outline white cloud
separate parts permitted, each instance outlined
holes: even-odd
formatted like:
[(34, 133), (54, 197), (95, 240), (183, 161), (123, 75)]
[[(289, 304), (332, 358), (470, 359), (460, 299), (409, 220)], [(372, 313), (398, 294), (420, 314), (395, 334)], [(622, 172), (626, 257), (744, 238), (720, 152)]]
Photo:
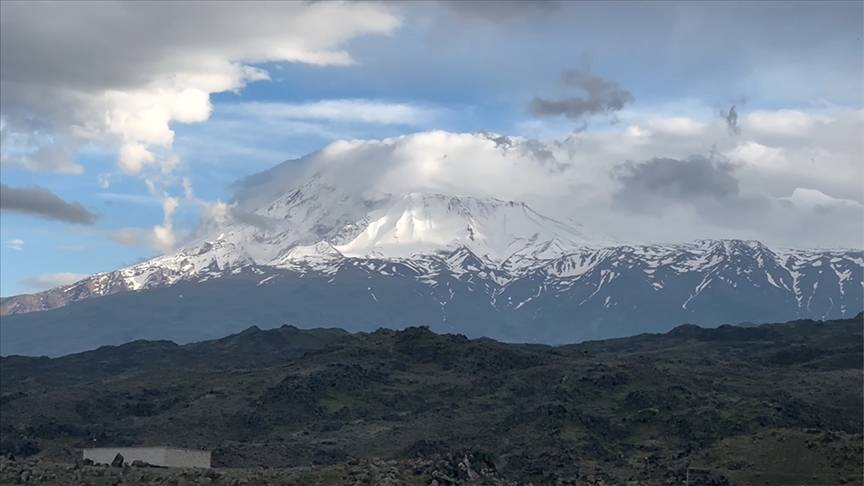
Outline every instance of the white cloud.
[[(783, 131), (787, 129), (754, 130), (746, 125), (742, 127), (741, 137), (729, 137), (733, 140), (744, 139), (733, 146), (722, 145), (717, 148), (732, 160), (742, 164), (738, 172), (743, 187), (752, 191), (762, 191), (777, 197), (789, 195), (797, 187), (817, 189), (826, 194), (845, 199), (862, 199), (861, 183), (864, 179), (864, 166), (861, 162), (862, 146), (859, 135), (864, 132), (864, 113), (860, 110), (835, 109), (816, 111), (793, 117), (804, 121), (796, 124), (794, 130)], [(785, 118), (789, 110), (778, 110), (779, 114), (772, 112), (759, 112), (762, 118), (770, 120)], [(793, 136), (785, 134), (798, 133)]]
[(754, 111), (745, 116), (742, 124), (745, 133), (751, 131), (762, 134), (789, 136), (800, 136), (810, 130), (816, 123), (829, 123), (832, 119), (823, 115), (810, 114), (797, 110), (778, 110), (774, 111)]
[(682, 116), (678, 117), (673, 116), (667, 117), (636, 117), (632, 115), (626, 116), (630, 122), (625, 129), (623, 134), (632, 143), (639, 143), (646, 142), (656, 135), (679, 138), (686, 137), (697, 137), (703, 135), (707, 129), (706, 123), (700, 121), (692, 118)]
[(144, 144), (138, 143), (128, 143), (121, 146), (118, 161), (118, 165), (123, 172), (129, 174), (137, 174), (147, 165), (155, 162), (155, 156)]
[[(209, 119), (212, 109), (210, 94), (240, 90), (250, 82), (269, 78), (261, 63), (295, 62), (319, 65), (348, 65), (355, 62), (343, 46), (357, 36), (389, 34), (398, 27), (400, 21), (383, 4), (322, 2), (247, 2), (239, 5), (226, 2), (169, 2), (157, 4), (118, 2), (80, 3), (33, 3), (3, 2), (0, 10), (2, 104), (3, 162), (34, 170), (80, 173), (84, 168), (73, 159), (76, 151), (85, 141), (116, 147), (118, 168), (125, 174), (145, 173), (152, 168), (169, 174), (180, 162), (172, 152), (174, 138), (173, 123), (198, 123)], [(153, 229), (157, 239), (167, 250), (175, 239), (170, 214), (166, 212), (163, 223)], [(398, 106), (378, 116), (404, 117)], [(155, 185), (171, 184), (170, 179), (148, 178)], [(325, 106), (317, 108), (317, 115), (327, 114)], [(363, 106), (354, 108), (357, 117)]]
[[(850, 113), (832, 112), (827, 123), (814, 123), (802, 137), (788, 138), (756, 133), (742, 134), (748, 138), (730, 137), (722, 120), (669, 123), (667, 131), (648, 128), (657, 117), (629, 117), (628, 124), (542, 141), (494, 135), (431, 131), (378, 140), (344, 140), (332, 143), (320, 151), (281, 167), (290, 170), (272, 172), (264, 185), (243, 194), (250, 198), (240, 202), (246, 212), (274, 192), (284, 192), (312, 173), (320, 172), (321, 179), (336, 186), (367, 193), (418, 191), (524, 200), (539, 210), (561, 219), (571, 219), (623, 241), (669, 241), (708, 237), (738, 237), (759, 239), (774, 245), (864, 246), (861, 238), (864, 213), (860, 205), (860, 181), (864, 179), (864, 166), (858, 163), (860, 150), (850, 133), (862, 127), (862, 119)], [(701, 198), (698, 203), (685, 197), (664, 200), (663, 210), (647, 216), (616, 204), (614, 196), (621, 188), (621, 181), (613, 176), (625, 160), (639, 164), (655, 158), (685, 161), (697, 154), (721, 167), (730, 187), (738, 187), (723, 197)], [(802, 203), (799, 188), (812, 188), (835, 200), (845, 200), (829, 212), (816, 215)], [(690, 171), (674, 181), (694, 179), (704, 186), (709, 172)], [(671, 169), (692, 165), (669, 163)], [(799, 204), (784, 201), (782, 197), (793, 197)], [(697, 127), (690, 137), (680, 133)], [(803, 234), (801, 225), (813, 229)]]
[(66, 286), (86, 278), (88, 275), (84, 274), (70, 273), (62, 273), (44, 274), (22, 279), (19, 283), (24, 286), (29, 288), (35, 291), (39, 291), (57, 287)]
[(173, 215), (179, 205), (179, 199), (168, 196), (164, 196), (162, 201), (163, 213), (163, 224), (153, 226), (153, 240), (156, 248), (163, 252), (168, 252), (172, 250), (176, 243), (176, 236), (173, 230)]
[(650, 136), (652, 134), (649, 131), (636, 125), (629, 125), (625, 131), (626, 136), (638, 139), (639, 138)]
[[(356, 3), (330, 3), (272, 2), (240, 5), (223, 2), (168, 3), (156, 5), (140, 3), (102, 2), (95, 4), (4, 3), (2, 9), (2, 67), (4, 128), (23, 135), (34, 133), (31, 120), (37, 120), (41, 131), (79, 141), (88, 139), (111, 140), (122, 150), (118, 161), (123, 169), (131, 173), (158, 155), (146, 156), (142, 150), (170, 149), (174, 138), (171, 122), (192, 123), (207, 120), (212, 110), (209, 94), (241, 89), (249, 82), (268, 78), (266, 72), (255, 65), (266, 62), (296, 62), (324, 65), (350, 65), (354, 60), (341, 47), (353, 38), (364, 35), (391, 33), (400, 23), (383, 5)], [(34, 166), (49, 160), (34, 159), (38, 151), (31, 155)], [(42, 167), (50, 170), (58, 165), (54, 163)], [(55, 145), (50, 139), (43, 146)], [(52, 21), (62, 17), (61, 24)]]
[(11, 240), (7, 240), (5, 243), (6, 247), (13, 250), (18, 251), (23, 251), (23, 248), (25, 243), (23, 240), (19, 239), (13, 239)]
[(775, 147), (771, 147), (752, 141), (748, 141), (738, 145), (731, 150), (726, 152), (726, 156), (735, 161), (739, 161), (763, 167), (772, 168), (785, 168), (787, 161), (783, 149)]
[(678, 116), (666, 117), (649, 118), (644, 124), (651, 130), (677, 136), (695, 136), (703, 134), (706, 128), (706, 124), (700, 121), (687, 117)]
[(854, 200), (837, 198), (828, 195), (816, 189), (800, 188), (795, 188), (790, 196), (778, 198), (780, 200), (786, 202), (797, 208), (813, 211), (814, 210), (837, 208), (862, 209), (864, 206), (859, 202)]
[(397, 192), (425, 191), (476, 195), (515, 199), (522, 199), (536, 192), (539, 186), (549, 186), (550, 192), (558, 192), (564, 189), (571, 177), (554, 178), (550, 176), (550, 170), (558, 170), (558, 163), (553, 153), (549, 152), (540, 157), (533, 151), (544, 148), (539, 144), (518, 137), (512, 138), (491, 134), (452, 133), (441, 131), (430, 131), (379, 140), (343, 140), (332, 143), (308, 159), (309, 170), (321, 170), (332, 183), (342, 187), (356, 187), (359, 191)]

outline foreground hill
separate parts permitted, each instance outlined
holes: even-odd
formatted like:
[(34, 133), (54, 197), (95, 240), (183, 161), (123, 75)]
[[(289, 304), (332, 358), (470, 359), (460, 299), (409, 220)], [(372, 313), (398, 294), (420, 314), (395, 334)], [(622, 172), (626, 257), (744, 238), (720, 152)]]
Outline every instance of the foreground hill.
[[(460, 335), (437, 335), (422, 327), (353, 335), (334, 330), (252, 329), (224, 339), (181, 346), (168, 342), (137, 342), (54, 359), (15, 356), (0, 358), (0, 449), (18, 458), (0, 467), (0, 482), (16, 482), (25, 469), (34, 474), (42, 466), (57, 478), (70, 471), (45, 461), (74, 461), (81, 446), (155, 444), (211, 449), (215, 466), (237, 468), (207, 479), (230, 484), (251, 467), (266, 466), (256, 480), (333, 484), (362, 480), (394, 484), (460, 481), (464, 483), (508, 481), (548, 484), (566, 480), (574, 484), (659, 484), (682, 483), (688, 473), (702, 484), (862, 484), (862, 318), (706, 329), (687, 324), (666, 333), (556, 347), (504, 344), (487, 339), (470, 340)], [(170, 473), (156, 471), (148, 476), (162, 481)], [(126, 475), (119, 469), (99, 477)], [(25, 462), (27, 455), (43, 462)]]

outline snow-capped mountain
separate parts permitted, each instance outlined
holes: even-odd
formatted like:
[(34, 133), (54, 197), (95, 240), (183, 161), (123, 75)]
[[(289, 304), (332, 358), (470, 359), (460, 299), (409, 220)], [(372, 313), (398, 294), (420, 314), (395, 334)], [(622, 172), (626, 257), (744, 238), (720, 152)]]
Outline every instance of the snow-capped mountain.
[[(662, 245), (623, 245), (545, 216), (518, 202), (427, 193), (392, 194), (351, 192), (327, 181), (326, 174), (314, 173), (294, 189), (255, 199), (255, 204), (218, 205), (198, 237), (177, 252), (41, 293), (2, 299), (2, 353), (59, 354), (141, 338), (187, 341), (220, 336), (252, 325), (273, 326), (288, 322), (301, 326), (331, 326), (357, 330), (425, 324), (437, 330), (516, 341), (565, 342), (665, 330), (684, 322), (712, 325), (730, 322), (850, 317), (862, 310), (864, 254), (861, 250), (777, 250), (755, 241), (711, 240)], [(50, 344), (39, 336), (53, 336)]]
[(445, 253), (464, 247), (490, 266), (500, 266), (512, 272), (581, 248), (602, 246), (611, 242), (607, 239), (590, 240), (577, 228), (539, 214), (524, 203), (487, 198), (447, 196), (442, 194), (410, 193), (402, 195), (352, 193), (323, 182), (320, 174), (314, 174), (305, 184), (251, 210), (242, 210), (223, 205), (205, 226), (201, 235), (179, 251), (112, 272), (99, 274), (63, 288), (5, 299), (0, 306), (3, 315), (50, 309), (81, 299), (174, 284), (186, 280), (203, 280), (232, 274), (256, 266), (290, 269), (325, 269), (333, 263), (345, 257), (407, 259)]

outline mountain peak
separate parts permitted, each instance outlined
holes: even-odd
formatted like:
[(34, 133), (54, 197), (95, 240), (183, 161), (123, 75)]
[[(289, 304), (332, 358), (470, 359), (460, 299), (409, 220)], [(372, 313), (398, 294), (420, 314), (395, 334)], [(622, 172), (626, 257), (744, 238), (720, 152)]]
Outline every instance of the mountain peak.
[(406, 257), (418, 254), (445, 252), (464, 245), (477, 255), (500, 262), (526, 248), (557, 241), (556, 247), (571, 249), (591, 244), (589, 240), (575, 228), (537, 213), (524, 203), (497, 199), (413, 192), (393, 199), (391, 203), (368, 214), (368, 225), (353, 239), (335, 248), (347, 256), (365, 257), (370, 256)]

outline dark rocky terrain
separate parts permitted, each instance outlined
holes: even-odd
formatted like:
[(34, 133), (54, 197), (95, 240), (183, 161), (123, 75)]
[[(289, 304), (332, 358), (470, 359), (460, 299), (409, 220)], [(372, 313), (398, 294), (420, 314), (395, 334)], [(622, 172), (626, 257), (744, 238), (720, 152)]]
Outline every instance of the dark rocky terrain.
[[(0, 483), (107, 484), (261, 484), (687, 484), (791, 484), (862, 484), (862, 315), (850, 320), (797, 322), (707, 329), (685, 324), (669, 332), (557, 347), (505, 344), (486, 339), (469, 340), (460, 335), (437, 335), (424, 328), (352, 334), (337, 330), (253, 329), (222, 339), (180, 346), (167, 341), (141, 341), (53, 359), (15, 356), (0, 358), (0, 450), (6, 458), (0, 464)], [(203, 471), (76, 465), (82, 446), (168, 445), (212, 450), (215, 470)]]

